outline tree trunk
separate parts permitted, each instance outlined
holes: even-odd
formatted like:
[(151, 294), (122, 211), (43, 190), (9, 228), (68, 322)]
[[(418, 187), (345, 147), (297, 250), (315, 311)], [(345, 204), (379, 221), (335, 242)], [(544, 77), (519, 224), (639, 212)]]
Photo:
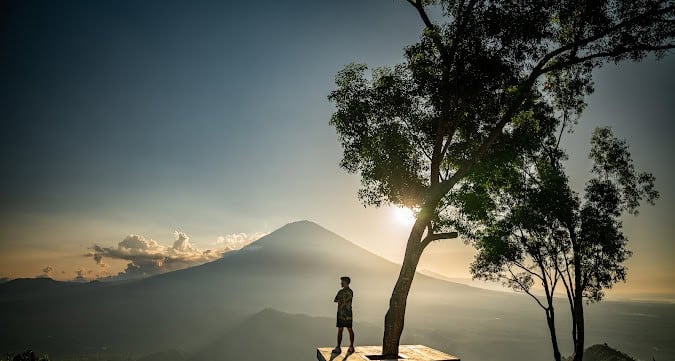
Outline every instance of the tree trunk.
[(539, 254), (537, 263), (542, 275), (542, 284), (544, 288), (547, 302), (547, 308), (544, 309), (550, 334), (555, 361), (561, 361), (561, 357), (557, 337), (555, 326), (555, 316), (554, 299), (555, 285), (558, 281), (550, 281), (554, 283), (550, 288), (546, 276), (547, 273), (541, 256)]
[(404, 257), (399, 276), (393, 289), (389, 304), (389, 308), (385, 316), (385, 320), (382, 355), (392, 358), (397, 358), (399, 349), (400, 338), (403, 330), (407, 298), (423, 248), (421, 245), (421, 241), (425, 226), (425, 221), (418, 218), (415, 223), (409, 236)]
[(556, 331), (555, 326), (555, 315), (553, 305), (549, 303), (549, 308), (546, 312), (547, 322), (551, 338), (552, 345), (553, 349), (554, 359), (556, 361), (561, 361), (561, 356), (558, 343)]
[(580, 294), (575, 296), (575, 313), (573, 316), (576, 322), (576, 337), (574, 347), (574, 361), (582, 361), (584, 352), (584, 317), (583, 302), (581, 292), (578, 293)]
[(575, 255), (574, 260), (575, 274), (574, 281), (575, 285), (574, 304), (574, 312), (573, 317), (575, 326), (576, 326), (574, 338), (574, 357), (573, 361), (583, 361), (584, 345), (584, 322), (583, 299), (582, 271), (581, 264), (576, 254)]

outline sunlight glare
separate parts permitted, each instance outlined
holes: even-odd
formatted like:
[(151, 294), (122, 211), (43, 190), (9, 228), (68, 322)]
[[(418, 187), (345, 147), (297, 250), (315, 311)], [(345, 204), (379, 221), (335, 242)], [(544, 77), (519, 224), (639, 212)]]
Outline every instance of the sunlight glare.
[(408, 226), (413, 224), (415, 220), (414, 212), (410, 209), (405, 207), (394, 206), (392, 208), (393, 218), (397, 223)]

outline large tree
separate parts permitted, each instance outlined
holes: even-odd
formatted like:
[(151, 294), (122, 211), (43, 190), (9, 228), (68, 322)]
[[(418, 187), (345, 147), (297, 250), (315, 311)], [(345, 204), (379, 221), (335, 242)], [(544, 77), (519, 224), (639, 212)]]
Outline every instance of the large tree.
[[(557, 286), (561, 285), (568, 300), (572, 323), (571, 333), (575, 352), (574, 360), (582, 360), (584, 347), (584, 316), (583, 301), (596, 302), (601, 300), (605, 289), (620, 281), (625, 281), (626, 271), (623, 263), (630, 255), (622, 229), (621, 217), (624, 212), (636, 214), (641, 201), (653, 204), (659, 193), (654, 190), (654, 177), (649, 173), (636, 171), (625, 141), (616, 138), (609, 128), (597, 128), (591, 139), (592, 178), (586, 183), (582, 199), (571, 189), (563, 167), (564, 153), (558, 148), (559, 140), (549, 139), (538, 153), (516, 159), (510, 165), (509, 170), (496, 177), (474, 172), (454, 195), (455, 205), (462, 210), (455, 220), (459, 232), (472, 242), (478, 251), (471, 268), (475, 277), (488, 280), (502, 281), (506, 285), (530, 295), (544, 311), (551, 338), (554, 360), (561, 360), (555, 324), (554, 298)], [(477, 197), (486, 201), (476, 203), (471, 201)], [(537, 291), (543, 292), (543, 298), (536, 295)], [(532, 288), (536, 283), (538, 290), (533, 292)]]
[[(581, 0), (485, 1), (475, 0), (451, 1), (407, 0), (422, 22), (424, 29), (418, 42), (405, 48), (405, 62), (392, 67), (378, 68), (368, 73), (366, 65), (350, 64), (337, 73), (336, 80), (337, 87), (328, 97), (337, 105), (329, 123), (335, 127), (344, 150), (341, 166), (347, 170), (361, 175), (362, 187), (357, 195), (365, 205), (395, 204), (416, 209), (416, 218), (409, 235), (399, 277), (393, 289), (385, 319), (383, 350), (384, 356), (396, 356), (403, 328), (407, 297), (421, 254), (431, 241), (457, 236), (451, 226), (455, 211), (447, 200), (472, 172), (481, 167), (495, 167), (523, 154), (535, 152), (557, 125), (554, 103), (558, 97), (554, 87), (546, 83), (546, 75), (572, 68), (578, 69), (583, 83), (588, 84), (594, 68), (611, 61), (639, 60), (651, 53), (661, 56), (668, 49), (673, 48), (675, 4), (664, 0), (589, 1)], [(439, 14), (436, 23), (430, 14)]]

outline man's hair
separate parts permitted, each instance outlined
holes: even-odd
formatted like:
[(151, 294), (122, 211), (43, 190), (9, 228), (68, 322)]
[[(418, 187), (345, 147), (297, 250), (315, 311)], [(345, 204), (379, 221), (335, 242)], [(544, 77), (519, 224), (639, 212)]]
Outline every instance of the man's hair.
[(351, 280), (350, 277), (346, 276), (344, 276), (340, 278), (341, 280), (347, 282), (345, 283), (350, 284)]

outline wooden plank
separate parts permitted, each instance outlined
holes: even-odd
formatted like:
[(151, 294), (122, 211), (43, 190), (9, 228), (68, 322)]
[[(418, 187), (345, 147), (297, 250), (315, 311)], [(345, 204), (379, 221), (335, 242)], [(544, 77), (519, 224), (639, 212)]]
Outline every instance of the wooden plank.
[[(396, 359), (389, 359), (383, 361), (460, 361), (459, 357), (450, 355), (423, 345), (399, 345), (399, 354), (400, 358)], [(332, 354), (333, 347), (323, 347), (317, 348), (317, 361), (369, 361), (368, 355), (381, 355), (382, 346), (355, 346), (355, 353), (347, 353), (348, 347), (341, 347), (342, 352), (338, 354)]]
[(406, 345), (402, 352), (406, 354), (400, 356), (405, 356), (409, 359), (418, 359), (440, 361), (457, 361), (461, 360), (458, 357), (446, 354), (442, 352), (428, 347), (423, 345)]

